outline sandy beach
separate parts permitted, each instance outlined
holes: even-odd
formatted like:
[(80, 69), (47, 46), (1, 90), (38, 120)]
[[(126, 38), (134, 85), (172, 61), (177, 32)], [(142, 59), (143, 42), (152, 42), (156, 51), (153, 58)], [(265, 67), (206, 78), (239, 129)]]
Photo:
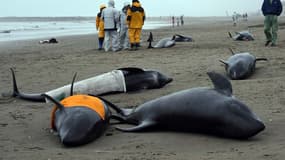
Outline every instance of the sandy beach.
[[(192, 133), (162, 132), (132, 133), (123, 133), (117, 130), (111, 125), (103, 136), (91, 143), (83, 146), (72, 148), (67, 148), (60, 144), (58, 137), (50, 132), (49, 126), (52, 104), (30, 102), (18, 99), (0, 97), (0, 160), (13, 160), (17, 159), (26, 160), (57, 160), (61, 159), (100, 160), (156, 160), (160, 159), (169, 160), (175, 159), (184, 160), (239, 160), (243, 159), (252, 160), (279, 160), (284, 159), (285, 153), (285, 31), (285, 27), (280, 25), (278, 47), (264, 47), (265, 37), (263, 30), (263, 17), (249, 17), (249, 21), (240, 21), (235, 28), (232, 24), (231, 18), (209, 17), (211, 18), (185, 18), (186, 25), (174, 28), (168, 27), (152, 30), (155, 42), (164, 37), (170, 37), (176, 33), (193, 37), (196, 42), (185, 42), (177, 43), (174, 47), (165, 49), (147, 49), (147, 37), (150, 30), (143, 30), (142, 47), (137, 51), (106, 52), (97, 50), (97, 39), (96, 35), (57, 37), (59, 44), (38, 44), (39, 39), (24, 41), (0, 42), (0, 49), (0, 93), (12, 92), (12, 79), (9, 67), (15, 68), (19, 90), (29, 93), (38, 93), (47, 91), (70, 83), (74, 72), (78, 73), (78, 80), (84, 79), (122, 67), (138, 67), (158, 70), (174, 79), (174, 81), (163, 88), (132, 93), (113, 94), (103, 97), (117, 105), (123, 107), (135, 106), (158, 97), (181, 90), (195, 87), (212, 86), (206, 72), (213, 71), (225, 74), (224, 68), (218, 59), (226, 59), (231, 55), (229, 47), (238, 52), (249, 52), (258, 57), (267, 57), (269, 62), (258, 62), (255, 74), (246, 80), (232, 80), (233, 91), (235, 96), (250, 107), (265, 123), (266, 129), (251, 139), (242, 141)], [(228, 37), (227, 31), (234, 32), (248, 29), (248, 25), (256, 40), (248, 42), (234, 41)], [(280, 16), (280, 22), (285, 22), (285, 18)]]

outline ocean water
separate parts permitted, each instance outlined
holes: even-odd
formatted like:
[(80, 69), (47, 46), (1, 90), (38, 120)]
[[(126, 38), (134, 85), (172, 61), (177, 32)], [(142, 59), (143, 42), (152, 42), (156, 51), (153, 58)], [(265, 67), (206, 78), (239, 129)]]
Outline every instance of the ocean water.
[[(59, 18), (61, 17), (51, 18), (49, 17), (43, 18), (7, 17), (3, 17), (5, 18), (0, 18), (0, 42), (7, 41), (21, 40), (30, 39), (39, 39), (43, 38), (44, 39), (61, 36), (76, 35), (93, 34), (97, 33), (95, 25), (95, 19), (93, 18), (72, 17), (66, 18)], [(167, 20), (147, 20), (144, 25), (142, 29), (155, 29), (161, 27), (170, 25)]]

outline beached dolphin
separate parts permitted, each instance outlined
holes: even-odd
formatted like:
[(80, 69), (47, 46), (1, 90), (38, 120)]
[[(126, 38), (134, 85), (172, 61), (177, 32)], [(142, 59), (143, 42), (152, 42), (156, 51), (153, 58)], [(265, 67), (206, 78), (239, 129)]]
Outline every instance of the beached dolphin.
[(212, 81), (214, 88), (202, 87), (185, 90), (173, 93), (144, 103), (133, 109), (117, 109), (118, 115), (114, 115), (111, 117), (117, 120), (121, 123), (131, 124), (136, 126), (128, 128), (123, 128), (117, 127), (118, 130), (126, 132), (141, 132), (155, 130), (165, 130), (189, 132), (209, 134), (224, 137), (238, 139), (246, 139), (255, 135), (265, 129), (265, 125), (263, 123), (248, 107), (248, 106), (237, 99), (232, 94), (232, 86), (229, 80), (222, 75), (214, 72), (209, 72), (208, 75)]
[(111, 114), (108, 104), (104, 103), (100, 98), (87, 95), (75, 95), (65, 98), (60, 102), (49, 96), (45, 94), (41, 95), (46, 98), (50, 101), (54, 103), (55, 105), (51, 113), (51, 128), (58, 133), (61, 143), (67, 146), (76, 146), (86, 144), (93, 141), (97, 138), (102, 135), (102, 134), (106, 129), (108, 125)]
[(111, 103), (106, 103), (98, 97), (87, 95), (73, 95), (73, 90), (74, 82), (76, 74), (74, 75), (70, 91), (71, 95), (59, 102), (53, 98), (46, 94), (41, 95), (55, 104), (51, 113), (51, 128), (58, 133), (61, 143), (67, 146), (77, 146), (81, 145), (86, 144), (93, 141), (102, 135), (108, 126), (111, 114), (109, 107), (114, 107), (107, 105)]
[(58, 41), (54, 38), (50, 38), (52, 39), (44, 40), (40, 40), (39, 43), (41, 44), (45, 44), (48, 43), (46, 44), (58, 43)]
[[(152, 89), (161, 88), (172, 81), (173, 79), (157, 71), (153, 70), (146, 70), (139, 68), (130, 67), (128, 68), (120, 68), (112, 71), (83, 80), (79, 81), (74, 84), (74, 94), (85, 94), (100, 95), (113, 93), (120, 92), (124, 92), (137, 91), (147, 89)], [(30, 94), (20, 92), (17, 86), (15, 75), (13, 69), (11, 69), (13, 81), (13, 96), (16, 97), (27, 100), (41, 102), (50, 102), (46, 98), (42, 96), (42, 93)], [(57, 100), (61, 100), (69, 95), (70, 95), (70, 84), (44, 93), (52, 97)]]
[(241, 53), (234, 53), (231, 49), (231, 51), (233, 55), (230, 57), (229, 57), (227, 61), (223, 60), (219, 60), (225, 65), (225, 69), (227, 73), (227, 74), (231, 79), (236, 80), (240, 79), (244, 79), (250, 76), (254, 73), (257, 60), (258, 61), (266, 61), (269, 59), (263, 58), (257, 58), (251, 54), (247, 52)]
[(242, 31), (238, 32), (235, 32), (236, 34), (237, 35), (233, 36), (232, 35), (229, 31), (228, 33), (230, 38), (234, 39), (232, 40), (241, 41), (253, 41), (254, 39), (252, 34), (248, 31)]
[(175, 44), (175, 35), (171, 38), (164, 38), (158, 41), (158, 43), (153, 47), (151, 43), (153, 42), (153, 37), (152, 32), (150, 32), (149, 37), (147, 41), (149, 42), (149, 44), (148, 48), (169, 48), (174, 46)]

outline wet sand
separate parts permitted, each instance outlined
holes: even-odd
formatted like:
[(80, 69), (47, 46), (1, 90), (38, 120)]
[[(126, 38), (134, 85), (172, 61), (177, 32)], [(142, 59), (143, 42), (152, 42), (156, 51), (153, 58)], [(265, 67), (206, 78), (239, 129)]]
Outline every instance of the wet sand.
[[(262, 25), (264, 17), (254, 18), (250, 17), (248, 22), (242, 21), (234, 28), (230, 19), (213, 17), (211, 18), (190, 18), (185, 20), (186, 26), (172, 28), (170, 27), (155, 30), (151, 30), (156, 41), (161, 38), (170, 37), (176, 33), (192, 36), (196, 42), (184, 43), (177, 43), (174, 47), (166, 49), (147, 49), (147, 38), (149, 31), (143, 31), (142, 46), (139, 50), (134, 52), (130, 51), (111, 52), (97, 51), (97, 39), (96, 35), (57, 37), (59, 44), (39, 44), (37, 40), (20, 41), (0, 43), (0, 62), (1, 66), (0, 85), (0, 93), (5, 93), (12, 90), (10, 67), (15, 69), (20, 90), (29, 93), (35, 93), (44, 92), (61, 86), (70, 83), (74, 72), (78, 73), (78, 80), (90, 77), (122, 67), (139, 67), (149, 69), (156, 69), (174, 78), (173, 82), (161, 89), (110, 95), (104, 97), (119, 106), (126, 107), (135, 106), (155, 98), (177, 91), (194, 87), (213, 86), (206, 74), (207, 71), (214, 71), (225, 74), (224, 68), (218, 59), (227, 59), (231, 54), (228, 48), (232, 48), (236, 51), (244, 51), (252, 53), (257, 57), (267, 57), (269, 62), (258, 62), (255, 74), (246, 80), (238, 80), (232, 81), (234, 95), (249, 106), (264, 122), (266, 126), (265, 130), (249, 140), (241, 141), (191, 133), (161, 132), (135, 133), (123, 133), (116, 130), (111, 125), (102, 137), (89, 144), (74, 148), (67, 148), (60, 144), (58, 137), (50, 133), (49, 124), (52, 104), (35, 103), (13, 98), (9, 99), (1, 98), (0, 117), (0, 160), (24, 159), (35, 160), (41, 159), (50, 160), (57, 159), (136, 160), (177, 159), (226, 160), (230, 159), (271, 160), (281, 160), (285, 155), (285, 36), (284, 27), (280, 25), (278, 47), (264, 47), (265, 38)], [(246, 30), (249, 26), (256, 26), (249, 28), (257, 40), (248, 42), (237, 42), (229, 38), (227, 32)], [(282, 16), (279, 21), (285, 20)]]

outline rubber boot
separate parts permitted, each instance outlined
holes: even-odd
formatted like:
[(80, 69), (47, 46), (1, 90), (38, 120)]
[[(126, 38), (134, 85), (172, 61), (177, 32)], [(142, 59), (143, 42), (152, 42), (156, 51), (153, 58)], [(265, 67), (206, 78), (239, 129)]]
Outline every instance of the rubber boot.
[(99, 46), (98, 50), (103, 50), (103, 48), (104, 36), (103, 38), (99, 38)]
[(136, 44), (132, 43), (130, 45), (130, 51), (134, 51), (135, 49), (135, 45)]
[(138, 44), (140, 43), (136, 43), (135, 46), (135, 50), (138, 50), (140, 45)]

